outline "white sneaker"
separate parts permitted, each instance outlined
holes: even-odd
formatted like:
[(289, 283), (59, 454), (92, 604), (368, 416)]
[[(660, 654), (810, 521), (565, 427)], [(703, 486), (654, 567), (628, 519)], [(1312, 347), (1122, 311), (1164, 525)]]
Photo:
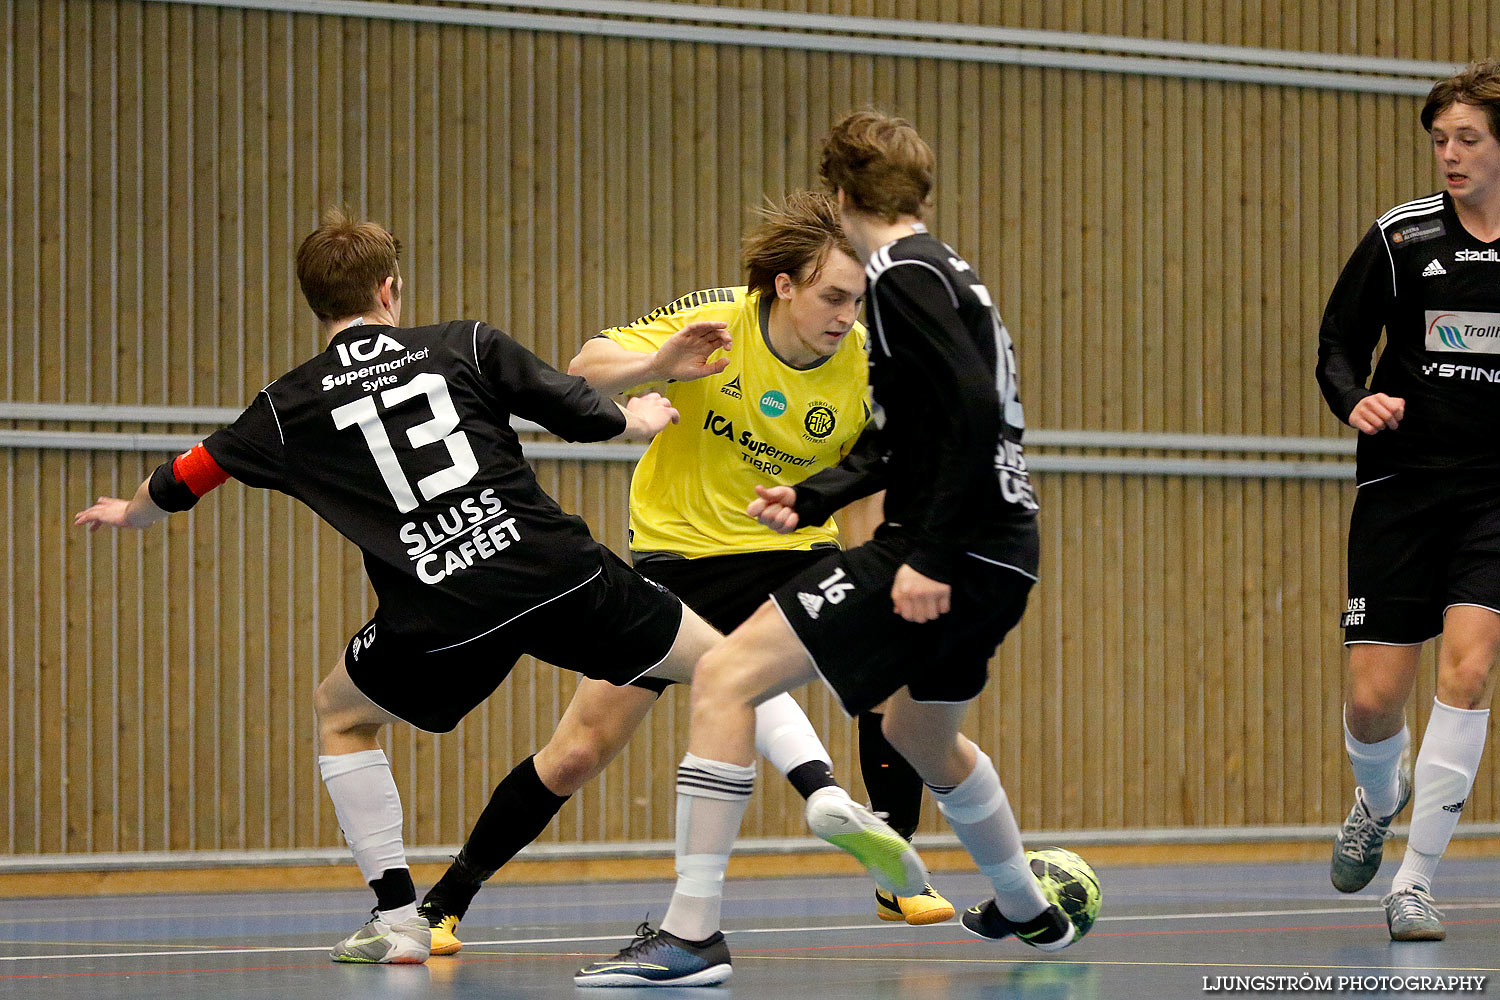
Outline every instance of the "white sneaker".
[(828, 787), (814, 792), (807, 802), (805, 819), (814, 834), (848, 853), (858, 860), (881, 887), (897, 896), (910, 897), (921, 894), (930, 879), (924, 863), (911, 845), (883, 820), (865, 807), (853, 801), (842, 788)]
[(370, 921), (352, 935), (335, 945), (330, 954), (331, 960), (340, 962), (386, 964), (420, 964), (426, 962), (430, 954), (431, 932), (427, 920), (419, 915), (390, 925), (376, 912)]

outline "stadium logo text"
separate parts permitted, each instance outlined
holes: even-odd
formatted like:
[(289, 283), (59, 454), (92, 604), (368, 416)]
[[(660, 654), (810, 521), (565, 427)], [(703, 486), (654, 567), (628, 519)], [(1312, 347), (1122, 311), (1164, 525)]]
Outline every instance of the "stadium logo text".
[(1455, 262), (1485, 262), (1500, 263), (1500, 252), (1495, 249), (1486, 249), (1481, 251), (1469, 250), (1459, 250), (1455, 252), (1454, 258)]

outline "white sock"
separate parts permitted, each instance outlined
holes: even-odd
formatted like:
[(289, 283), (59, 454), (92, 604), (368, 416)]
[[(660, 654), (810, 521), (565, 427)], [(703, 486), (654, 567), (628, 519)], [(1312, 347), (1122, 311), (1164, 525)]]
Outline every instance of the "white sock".
[(823, 761), (832, 772), (831, 758), (803, 710), (788, 692), (764, 701), (756, 709), (755, 734), (757, 751), (784, 775), (796, 768), (812, 761)]
[(1009, 920), (1020, 922), (1037, 917), (1049, 905), (1027, 863), (1016, 821), (991, 760), (975, 746), (977, 758), (971, 774), (948, 792), (940, 792), (929, 785), (939, 808), (982, 873), (991, 879), (1000, 912)]
[(1345, 744), (1357, 785), (1363, 789), (1366, 803), (1371, 813), (1381, 820), (1395, 811), (1399, 793), (1399, 761), (1410, 742), (1410, 733), (1405, 724), (1397, 734), (1375, 743), (1363, 743), (1353, 736), (1345, 720), (1344, 727)]
[(386, 870), (407, 867), (402, 840), (403, 813), (399, 796), (387, 758), (381, 749), (318, 758), (319, 770), (334, 806), (339, 823), (365, 881), (372, 882), (380, 878)]
[(1414, 799), (1407, 854), (1393, 881), (1393, 891), (1418, 885), (1430, 891), (1437, 864), (1455, 832), (1461, 812), (1472, 787), (1483, 751), (1488, 729), (1489, 710), (1465, 710), (1446, 705), (1434, 699), (1433, 710), (1416, 760)]
[(417, 903), (414, 901), (403, 906), (390, 910), (379, 910), (380, 917), (388, 924), (394, 924), (407, 919), (412, 919), (418, 917)]
[(676, 884), (671, 902), (659, 928), (688, 941), (700, 941), (713, 935), (719, 928), (724, 877), (733, 843), (753, 789), (755, 768), (709, 760), (687, 753), (679, 767), (677, 785), (676, 843)]

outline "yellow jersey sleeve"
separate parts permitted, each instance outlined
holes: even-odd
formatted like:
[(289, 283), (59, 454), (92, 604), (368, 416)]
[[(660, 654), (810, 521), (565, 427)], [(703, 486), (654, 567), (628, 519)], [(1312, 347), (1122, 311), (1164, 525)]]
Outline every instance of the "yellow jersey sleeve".
[[(598, 336), (606, 338), (628, 350), (643, 353), (656, 352), (670, 338), (690, 323), (702, 320), (716, 320), (729, 322), (739, 313), (745, 289), (713, 288), (692, 292), (652, 311), (629, 324), (604, 330)], [(628, 389), (625, 393), (635, 395), (648, 388), (663, 392), (666, 383), (648, 383)], [(716, 352), (714, 356), (721, 356), (723, 352)]]

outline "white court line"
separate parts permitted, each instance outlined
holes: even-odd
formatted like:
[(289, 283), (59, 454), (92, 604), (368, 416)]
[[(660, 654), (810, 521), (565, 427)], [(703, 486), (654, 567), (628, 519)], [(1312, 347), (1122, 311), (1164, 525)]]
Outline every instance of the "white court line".
[[(330, 945), (251, 948), (224, 948), (208, 950), (190, 950), (48, 955), (0, 956), (0, 962), (97, 959), (143, 957), (174, 957), (242, 954), (280, 954), (328, 952)], [(1384, 911), (1379, 905), (1303, 909), (1101, 916), (1097, 922), (1214, 919), (1250, 917), (1345, 914)], [(610, 935), (464, 941), (465, 947), (589, 943), (625, 940), (626, 934)], [(819, 925), (792, 927), (749, 928), (726, 931), (726, 937), (753, 935), (890, 929), (888, 924), (864, 924), (848, 925)], [(1444, 910), (1500, 909), (1500, 902), (1444, 903)]]

